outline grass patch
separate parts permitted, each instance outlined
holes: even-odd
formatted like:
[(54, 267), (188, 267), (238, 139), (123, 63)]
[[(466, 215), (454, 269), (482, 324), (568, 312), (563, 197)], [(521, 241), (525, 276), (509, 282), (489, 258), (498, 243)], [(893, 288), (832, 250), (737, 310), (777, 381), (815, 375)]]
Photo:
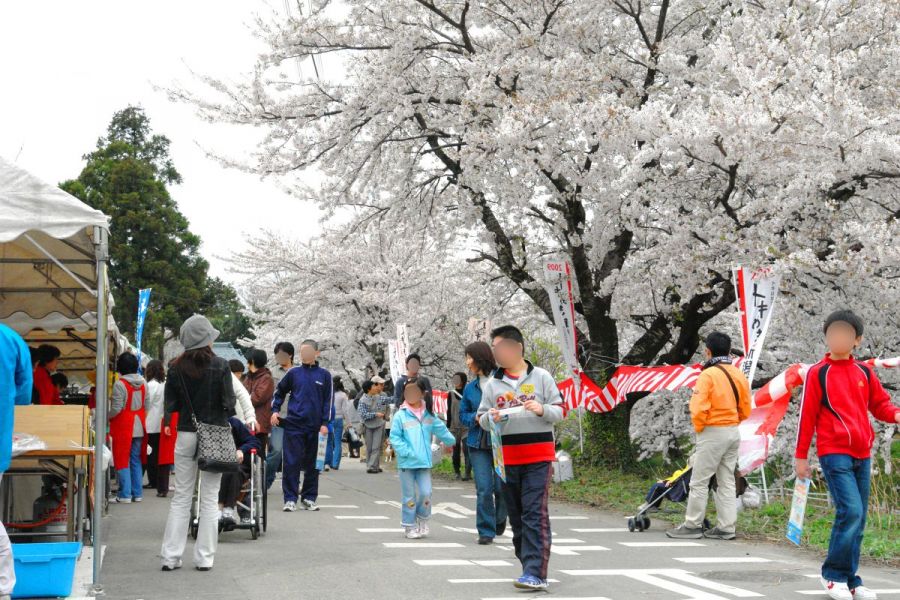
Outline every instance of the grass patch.
[[(634, 513), (636, 508), (642, 503), (652, 481), (668, 476), (671, 471), (658, 462), (648, 461), (638, 473), (626, 473), (582, 465), (576, 465), (575, 479), (552, 485), (551, 497), (557, 500), (582, 504), (621, 514), (623, 518)], [(740, 537), (795, 548), (785, 537), (791, 499), (770, 498), (770, 503), (754, 510), (742, 510), (738, 516), (737, 529)], [(861, 556), (870, 561), (895, 567), (900, 566), (900, 519), (895, 515), (870, 511)], [(834, 514), (832, 509), (808, 506), (802, 546), (823, 556), (827, 550)], [(668, 503), (675, 510), (671, 513), (662, 512), (651, 515), (653, 521), (677, 524), (683, 520), (683, 507)], [(707, 517), (715, 524), (715, 509), (711, 497)]]

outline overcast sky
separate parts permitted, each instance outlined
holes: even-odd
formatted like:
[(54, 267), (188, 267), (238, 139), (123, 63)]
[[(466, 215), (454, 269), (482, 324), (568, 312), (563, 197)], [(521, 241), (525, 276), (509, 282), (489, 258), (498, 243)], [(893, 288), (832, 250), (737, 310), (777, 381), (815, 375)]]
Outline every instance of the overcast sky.
[(205, 156), (202, 146), (240, 157), (252, 149), (252, 133), (199, 121), (187, 106), (170, 103), (163, 93), (154, 90), (154, 86), (191, 81), (190, 71), (228, 78), (250, 71), (261, 45), (251, 32), (254, 12), (286, 11), (283, 1), (268, 3), (257, 0), (160, 0), (145, 2), (91, 0), (87, 2), (0, 2), (0, 151), (0, 155), (53, 184), (77, 176), (84, 165), (81, 157), (95, 148), (97, 138), (103, 135), (114, 112), (132, 103), (144, 108), (155, 131), (171, 138), (171, 154), (185, 182), (170, 191), (203, 243), (203, 254), (212, 264), (212, 273), (232, 280), (222, 259), (239, 245), (244, 234), (266, 228), (307, 239), (318, 231), (318, 211), (312, 204), (288, 196), (273, 182), (225, 168)]

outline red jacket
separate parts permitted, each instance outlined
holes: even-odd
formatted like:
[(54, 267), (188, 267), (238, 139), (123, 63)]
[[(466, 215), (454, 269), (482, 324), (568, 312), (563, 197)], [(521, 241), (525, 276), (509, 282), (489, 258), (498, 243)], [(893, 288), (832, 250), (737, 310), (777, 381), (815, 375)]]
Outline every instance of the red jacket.
[(817, 438), (817, 452), (819, 456), (831, 454), (846, 454), (858, 459), (869, 458), (875, 435), (868, 416), (869, 410), (878, 420), (895, 423), (900, 409), (892, 404), (890, 396), (885, 390), (870, 366), (854, 359), (834, 360), (827, 354), (823, 360), (809, 368), (804, 382), (795, 458), (806, 459), (814, 432)]
[(33, 372), (33, 383), (34, 387), (38, 392), (40, 405), (64, 405), (61, 399), (59, 390), (56, 385), (52, 382), (50, 372), (43, 366), (37, 365)]

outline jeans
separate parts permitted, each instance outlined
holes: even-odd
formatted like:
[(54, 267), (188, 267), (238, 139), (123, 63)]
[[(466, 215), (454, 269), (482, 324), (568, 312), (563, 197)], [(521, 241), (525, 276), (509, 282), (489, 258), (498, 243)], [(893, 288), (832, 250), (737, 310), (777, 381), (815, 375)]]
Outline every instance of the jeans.
[[(176, 440), (175, 455), (175, 491), (170, 507), (160, 554), (162, 565), (172, 567), (177, 565), (181, 559), (185, 548), (190, 520), (191, 505), (197, 482), (198, 466), (195, 456), (197, 445), (197, 433), (180, 431)], [(212, 567), (218, 542), (218, 496), (222, 474), (199, 470), (200, 486), (198, 535), (194, 547), (194, 565), (200, 567)]]
[(143, 472), (141, 458), (141, 453), (143, 437), (132, 438), (128, 468), (125, 468), (117, 470), (117, 478), (119, 483), (118, 498), (123, 499), (142, 498)]
[(284, 431), (283, 427), (272, 427), (268, 440), (268, 447), (266, 451), (266, 491), (271, 487), (275, 479), (277, 472), (282, 466), (282, 462)]
[(477, 496), (476, 505), (476, 526), (480, 537), (495, 538), (498, 526), (506, 521), (507, 515), (506, 504), (502, 489), (502, 482), (494, 470), (492, 450), (478, 449), (469, 447), (469, 463), (473, 470)]
[(339, 469), (342, 455), (342, 441), (344, 429), (343, 419), (337, 417), (329, 426), (329, 430), (326, 451), (326, 465), (330, 465), (333, 469)]
[[(297, 501), (298, 496), (304, 500), (316, 501), (318, 494), (319, 471), (315, 468), (318, 449), (318, 430), (309, 431), (291, 430), (285, 430), (283, 447), (284, 465), (282, 479), (282, 485), (284, 502)], [(300, 470), (304, 470), (302, 491), (299, 484)]]
[(520, 465), (506, 465), (506, 483), (503, 488), (507, 505), (510, 524), (513, 532), (513, 543), (516, 556), (521, 562), (524, 573), (546, 580), (551, 546), (551, 533), (548, 506), (549, 487), (552, 478), (551, 465), (549, 461)]
[(822, 576), (827, 580), (847, 583), (851, 590), (863, 584), (857, 573), (860, 551), (865, 529), (870, 489), (871, 458), (858, 459), (842, 454), (830, 454), (819, 457), (830, 495), (835, 506), (835, 518), (831, 533), (827, 557), (822, 567)]
[(710, 479), (715, 475), (718, 483), (714, 498), (716, 507), (717, 521), (716, 527), (723, 532), (734, 533), (737, 517), (735, 470), (740, 442), (740, 434), (737, 426), (707, 426), (697, 436), (697, 441), (694, 453), (689, 496), (685, 513), (685, 526), (694, 529), (702, 529), (706, 512)]
[(401, 524), (406, 527), (416, 526), (417, 520), (424, 521), (431, 518), (431, 505), (432, 487), (431, 470), (427, 468), (411, 469), (402, 469), (398, 469), (401, 486)]
[[(14, 561), (10, 541), (8, 535), (2, 522), (0, 522), (0, 596), (11, 595), (16, 582), (14, 567)], [(0, 473), (0, 479), (2, 479), (2, 473)]]

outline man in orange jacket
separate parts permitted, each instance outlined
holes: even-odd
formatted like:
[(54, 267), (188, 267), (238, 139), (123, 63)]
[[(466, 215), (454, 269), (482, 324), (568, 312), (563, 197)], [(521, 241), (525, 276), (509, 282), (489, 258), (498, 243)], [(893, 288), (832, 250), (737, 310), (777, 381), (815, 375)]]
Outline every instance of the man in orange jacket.
[[(706, 362), (695, 386), (690, 405), (692, 423), (697, 433), (689, 495), (684, 524), (667, 532), (668, 537), (679, 539), (697, 539), (703, 537), (727, 540), (734, 539), (737, 513), (734, 475), (740, 441), (738, 425), (750, 416), (751, 404), (750, 386), (744, 374), (730, 363), (731, 340), (725, 333), (713, 332), (706, 338)], [(717, 527), (704, 531), (702, 525), (705, 517), (710, 479), (715, 475), (718, 483), (715, 499), (717, 514)]]

